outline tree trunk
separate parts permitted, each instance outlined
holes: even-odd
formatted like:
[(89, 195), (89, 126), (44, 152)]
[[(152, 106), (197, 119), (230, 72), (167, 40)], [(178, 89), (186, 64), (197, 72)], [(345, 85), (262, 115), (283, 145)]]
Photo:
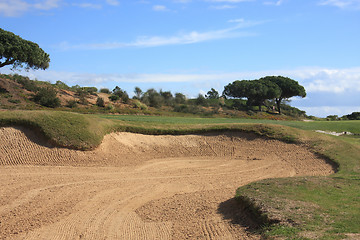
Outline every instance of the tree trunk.
[(275, 99), (276, 101), (277, 106), (279, 114), (281, 114), (281, 108), (280, 103), (281, 105), (282, 98), (278, 98), (280, 99)]

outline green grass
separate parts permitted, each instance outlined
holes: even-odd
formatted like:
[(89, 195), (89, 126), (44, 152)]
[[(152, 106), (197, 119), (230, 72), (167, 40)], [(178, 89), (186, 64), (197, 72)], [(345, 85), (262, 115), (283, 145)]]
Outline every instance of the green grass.
[(115, 131), (127, 131), (148, 134), (175, 134), (198, 133), (213, 131), (243, 131), (252, 132), (259, 135), (286, 141), (306, 144), (311, 150), (338, 164), (338, 172), (328, 177), (306, 177), (275, 179), (269, 179), (249, 184), (238, 189), (236, 197), (240, 201), (245, 198), (250, 207), (266, 218), (265, 222), (275, 218), (280, 219), (280, 223), (264, 224), (259, 230), (264, 237), (291, 239), (343, 239), (346, 233), (360, 233), (360, 214), (359, 210), (360, 194), (360, 143), (358, 135), (337, 137), (314, 132), (314, 130), (322, 130), (340, 132), (345, 131), (360, 134), (360, 121), (338, 121), (334, 122), (322, 121), (309, 122), (297, 121), (285, 121), (220, 118), (170, 117), (118, 115), (86, 115), (68, 112), (46, 111), (0, 111), (0, 126), (21, 125), (40, 131), (44, 136), (57, 145), (78, 149), (92, 149), (99, 145), (105, 134)]
[(91, 149), (99, 145), (101, 142), (109, 124), (107, 120), (85, 115), (67, 112), (45, 111), (25, 111), (4, 111), (0, 112), (0, 126), (24, 126), (40, 132), (51, 142), (59, 146), (77, 149)]
[(119, 120), (129, 122), (153, 123), (170, 124), (191, 124), (219, 124), (254, 123), (271, 124), (282, 125), (286, 126), (293, 127), (305, 130), (323, 130), (339, 132), (343, 132), (345, 131), (360, 134), (360, 121), (316, 121), (312, 122), (296, 121), (280, 121), (276, 120), (254, 119), (223, 118), (211, 118), (189, 117), (175, 117), (153, 116), (145, 116), (123, 115), (97, 115), (98, 117), (103, 118), (115, 120)]

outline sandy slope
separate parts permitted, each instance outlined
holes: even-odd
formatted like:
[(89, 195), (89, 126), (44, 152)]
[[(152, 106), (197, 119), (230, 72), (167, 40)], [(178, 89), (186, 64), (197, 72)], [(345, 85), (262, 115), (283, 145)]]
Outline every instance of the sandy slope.
[[(0, 128), (0, 239), (178, 239), (258, 239), (258, 236), (252, 235), (244, 230), (243, 223), (248, 223), (244, 216), (235, 210), (237, 205), (232, 198), (237, 187), (264, 178), (303, 175), (326, 175), (332, 173), (332, 167), (302, 147), (273, 140), (258, 138), (250, 134), (230, 133), (177, 136), (151, 136), (127, 133), (114, 133), (107, 136), (99, 148), (91, 152), (84, 152), (51, 147), (33, 133), (25, 129), (7, 128)], [(232, 222), (236, 214), (237, 223)]]

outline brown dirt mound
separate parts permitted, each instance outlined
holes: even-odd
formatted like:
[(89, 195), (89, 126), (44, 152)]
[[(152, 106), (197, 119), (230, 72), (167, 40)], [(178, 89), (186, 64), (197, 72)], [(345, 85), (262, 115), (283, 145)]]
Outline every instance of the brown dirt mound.
[(284, 143), (276, 140), (258, 138), (250, 134), (234, 133), (176, 136), (151, 136), (128, 133), (114, 133), (106, 136), (98, 149), (88, 152), (52, 147), (32, 132), (21, 128), (0, 128), (0, 239), (187, 239), (257, 239), (257, 235), (251, 235), (246, 232), (243, 224), (234, 224), (218, 211), (219, 205), (233, 197), (236, 188), (250, 182), (266, 178), (305, 175), (327, 175), (333, 172), (332, 167), (302, 146)]

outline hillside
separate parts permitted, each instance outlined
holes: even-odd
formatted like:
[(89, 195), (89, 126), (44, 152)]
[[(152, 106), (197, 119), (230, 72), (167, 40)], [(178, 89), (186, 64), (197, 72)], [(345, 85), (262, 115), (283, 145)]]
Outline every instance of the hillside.
[(26, 109), (30, 110), (53, 109), (85, 113), (101, 113), (122, 114), (184, 116), (194, 115), (208, 117), (229, 117), (259, 119), (288, 120), (302, 118), (306, 117), (305, 112), (285, 104), (281, 107), (285, 110), (282, 115), (271, 109), (271, 102), (260, 111), (257, 106), (252, 107), (246, 105), (246, 100), (234, 99), (226, 99), (219, 97), (216, 99), (209, 99), (199, 95), (199, 97), (194, 99), (187, 99), (185, 95), (181, 93), (175, 93), (174, 95), (168, 91), (149, 89), (135, 97), (130, 99), (128, 93), (117, 86), (111, 91), (108, 89), (98, 89), (94, 87), (68, 86), (63, 81), (58, 81), (53, 84), (44, 81), (32, 80), (27, 77), (16, 74), (12, 75), (0, 74), (0, 109)]

